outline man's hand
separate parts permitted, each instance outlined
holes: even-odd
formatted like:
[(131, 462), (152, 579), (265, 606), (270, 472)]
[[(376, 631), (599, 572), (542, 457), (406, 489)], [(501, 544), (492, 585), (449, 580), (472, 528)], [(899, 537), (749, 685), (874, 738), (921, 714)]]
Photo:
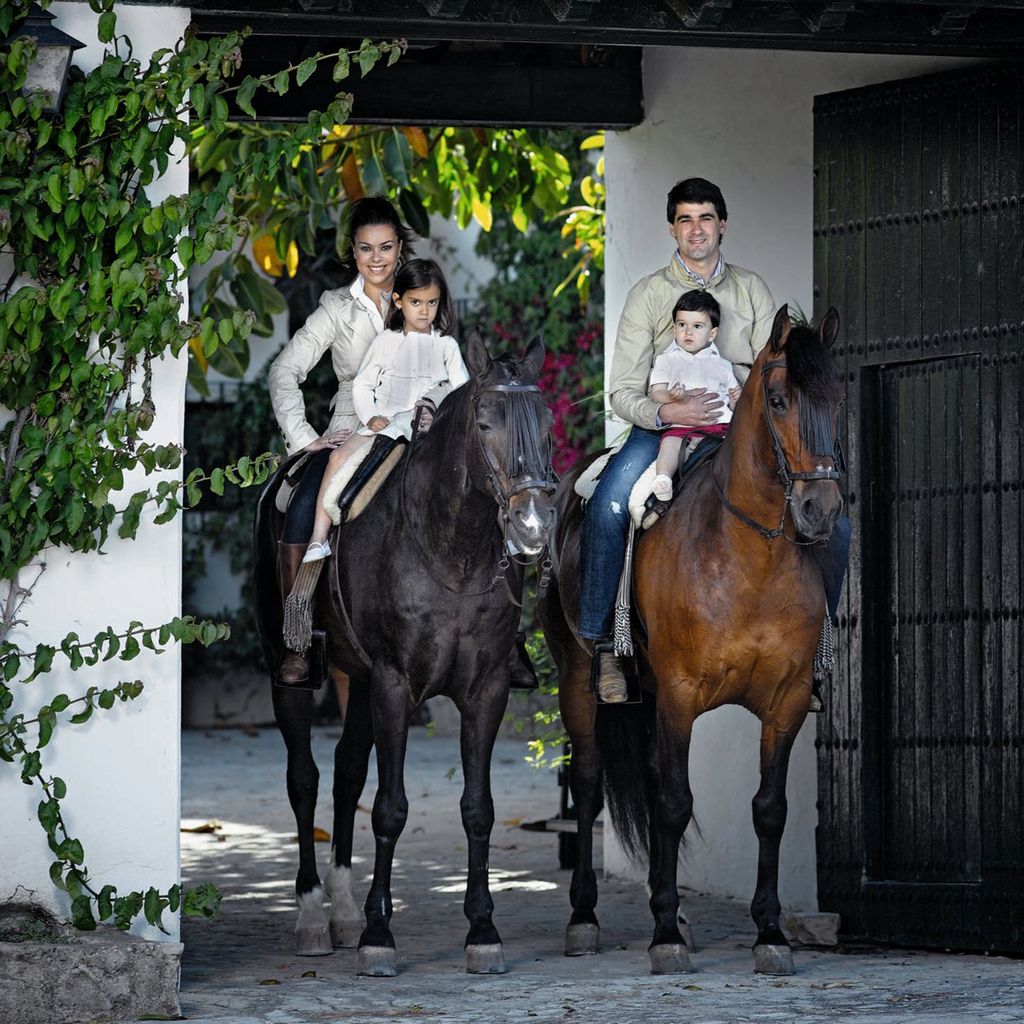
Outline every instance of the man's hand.
[(367, 427), (374, 432), (379, 432), (389, 425), (390, 421), (387, 417), (381, 416), (372, 416), (367, 423)]
[(312, 453), (326, 448), (333, 449), (345, 442), (351, 435), (352, 431), (348, 429), (327, 432), (305, 447), (303, 451)]
[(663, 404), (659, 408), (659, 416), (663, 423), (693, 427), (704, 426), (718, 421), (725, 403), (716, 392), (710, 392), (704, 388), (684, 390), (682, 397)]

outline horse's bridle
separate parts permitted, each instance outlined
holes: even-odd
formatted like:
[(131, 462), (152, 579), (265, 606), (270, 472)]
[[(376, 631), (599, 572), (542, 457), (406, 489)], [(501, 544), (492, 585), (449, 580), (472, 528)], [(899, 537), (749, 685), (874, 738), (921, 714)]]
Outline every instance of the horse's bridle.
[[(479, 593), (464, 596), (480, 596), (492, 592), (499, 583), (505, 582), (508, 589), (506, 574), (512, 563), (508, 534), (510, 501), (515, 495), (525, 490), (538, 488), (550, 493), (555, 490), (556, 484), (550, 457), (550, 440), (546, 459), (540, 451), (535, 453), (536, 461), (544, 457), (547, 469), (544, 479), (525, 475), (521, 478), (508, 478), (514, 485), (506, 489), (501, 486), (499, 471), (488, 451), (475, 415), (480, 394), (491, 392), (502, 394), (540, 392), (539, 386), (510, 381), (481, 387), (473, 397), (474, 420), (475, 432), (486, 469), (486, 481), (501, 512), (502, 518), (501, 555), (494, 575), (488, 587)], [(545, 547), (535, 558), (515, 558), (519, 564), (528, 565), (541, 560), (541, 583), (546, 585), (552, 564)], [(412, 531), (411, 536), (424, 558), (428, 559), (416, 531)], [(407, 457), (404, 461), (401, 486), (404, 504), (405, 478), (409, 462)], [(521, 606), (521, 602), (517, 601), (509, 588), (509, 595), (514, 604)], [(457, 592), (442, 581), (446, 589)]]
[[(540, 451), (531, 454), (535, 463), (546, 462), (546, 473), (544, 479), (524, 474), (520, 477), (506, 475), (511, 485), (507, 491), (500, 483), (499, 472), (484, 442), (481, 430), (477, 424), (476, 434), (487, 470), (486, 480), (501, 511), (507, 519), (510, 502), (515, 495), (525, 490), (539, 489), (551, 494), (556, 487), (550, 456), (550, 441), (546, 456)], [(512, 381), (480, 387), (473, 399), (474, 411), (481, 396), (486, 393), (513, 394), (540, 393), (540, 386)], [(510, 404), (505, 429), (515, 431), (515, 406)], [(517, 454), (522, 459), (522, 453), (513, 453), (514, 458)]]
[(838, 453), (838, 443), (833, 436), (833, 468), (827, 468), (820, 464), (813, 471), (792, 471), (772, 417), (767, 388), (768, 374), (774, 369), (785, 369), (787, 365), (784, 359), (765, 361), (761, 369), (761, 387), (765, 416), (768, 426), (779, 477), (784, 489), (784, 499), (779, 524), (776, 528), (765, 527), (729, 501), (717, 477), (712, 474), (719, 497), (726, 509), (769, 541), (782, 535), (792, 543), (800, 545), (820, 543), (816, 541), (800, 541), (785, 534), (785, 518), (791, 502), (794, 485), (797, 481), (824, 480), (841, 480), (841, 473), (834, 465), (841, 460)]
[[(532, 469), (536, 470), (542, 460), (546, 467), (544, 479), (524, 473), (521, 477), (504, 474), (510, 486), (506, 489), (501, 482), (501, 475), (489, 452), (477, 422), (476, 434), (483, 460), (487, 470), (486, 481), (500, 510), (502, 525), (502, 550), (496, 573), (489, 588), (491, 592), (498, 583), (506, 580), (506, 572), (510, 567), (514, 551), (509, 539), (510, 511), (511, 498), (525, 490), (539, 489), (551, 494), (556, 488), (555, 476), (551, 462), (551, 446), (549, 438), (546, 454), (539, 449), (529, 454)], [(509, 395), (541, 392), (539, 386), (512, 380), (479, 388), (473, 399), (474, 414), (481, 395), (488, 393)], [(546, 587), (552, 566), (546, 547), (533, 558), (514, 557), (520, 565), (529, 565), (541, 561), (540, 590)], [(522, 424), (517, 422), (518, 412), (514, 403), (509, 403), (506, 418), (506, 433), (516, 437)], [(524, 453), (516, 451), (516, 444), (510, 444), (510, 463), (516, 458), (525, 463)], [(513, 603), (521, 606), (509, 590)]]

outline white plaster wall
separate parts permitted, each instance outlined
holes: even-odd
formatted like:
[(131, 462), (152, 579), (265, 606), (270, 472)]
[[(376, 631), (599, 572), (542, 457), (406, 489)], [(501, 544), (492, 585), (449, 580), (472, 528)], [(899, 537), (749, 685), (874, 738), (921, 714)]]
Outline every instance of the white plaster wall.
[[(762, 274), (778, 303), (796, 301), (809, 316), (812, 311), (812, 104), (815, 95), (962, 66), (971, 61), (928, 57), (797, 53), (709, 48), (646, 48), (644, 56), (645, 121), (630, 131), (607, 134), (608, 233), (606, 261), (606, 369), (610, 365), (616, 326), (628, 289), (641, 277), (665, 265), (673, 253), (665, 213), (665, 194), (677, 180), (694, 175), (708, 178), (722, 187), (730, 218), (723, 249), (727, 259)], [(752, 896), (756, 872), (756, 842), (750, 816), (750, 801), (758, 785), (758, 723), (743, 709), (726, 707), (699, 719), (695, 728), (690, 761), (700, 839), (692, 831), (679, 882), (694, 889), (745, 898)], [(784, 907), (797, 910), (816, 907), (816, 862), (813, 833), (816, 826), (815, 722), (810, 719), (803, 728), (793, 751), (788, 789), (789, 819), (781, 851), (780, 892)], [(642, 877), (640, 870), (626, 861), (610, 828), (605, 833), (605, 870)], [(619, 421), (609, 425), (609, 438), (622, 430)]]
[[(164, 892), (179, 880), (180, 658), (177, 648), (157, 657), (149, 653), (130, 662), (116, 660), (80, 672), (59, 671), (15, 691), (19, 710), (32, 711), (56, 693), (80, 694), (90, 685), (109, 686), (126, 679), (143, 678), (146, 689), (137, 701), (97, 713), (83, 726), (59, 725), (44, 755), (45, 772), (63, 777), (69, 786), (63, 809), (70, 833), (82, 840), (93, 885), (116, 884), (121, 894), (153, 885)], [(109, 625), (121, 631), (133, 618), (155, 626), (181, 613), (181, 519), (159, 528), (145, 520), (136, 542), (109, 541), (105, 557), (48, 549), (41, 559), (42, 574), (21, 615), (27, 622), (15, 638), (24, 649), (59, 639), (72, 630), (88, 639)], [(35, 813), (42, 790), (22, 785), (14, 766), (0, 765), (0, 804), (4, 809), (4, 827), (0, 836), (0, 900), (33, 898), (60, 915), (67, 905), (47, 878), (51, 855)], [(119, 6), (117, 31), (129, 34), (139, 57), (178, 41), (190, 18), (188, 9)], [(181, 442), (184, 410), (185, 359), (167, 360), (154, 367), (155, 424), (148, 436), (157, 442)], [(90, 46), (77, 52), (74, 63), (84, 68), (96, 66), (103, 52), (96, 41), (95, 16), (84, 3), (54, 3), (55, 25)], [(187, 164), (173, 161), (166, 176), (147, 190), (154, 201), (188, 190)], [(178, 940), (178, 918), (168, 913), (164, 915), (167, 936), (141, 922), (132, 930), (146, 937)], [(145, 486), (142, 477), (125, 481), (128, 494)], [(29, 583), (38, 569), (28, 569), (22, 580)]]

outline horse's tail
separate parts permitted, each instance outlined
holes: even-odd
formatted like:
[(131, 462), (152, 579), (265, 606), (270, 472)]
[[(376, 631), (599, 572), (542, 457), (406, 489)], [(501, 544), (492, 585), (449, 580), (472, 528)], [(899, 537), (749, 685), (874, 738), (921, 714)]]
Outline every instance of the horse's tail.
[(597, 718), (597, 738), (602, 765), (604, 795), (617, 836), (631, 859), (645, 861), (649, 858), (650, 810), (653, 785), (652, 769), (647, 756), (651, 749), (654, 721), (654, 703), (648, 695), (642, 703), (599, 708)]

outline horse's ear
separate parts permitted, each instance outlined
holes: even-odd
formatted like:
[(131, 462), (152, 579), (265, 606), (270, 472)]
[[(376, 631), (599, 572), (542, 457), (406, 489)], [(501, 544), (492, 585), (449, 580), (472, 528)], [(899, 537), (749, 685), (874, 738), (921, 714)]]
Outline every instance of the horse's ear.
[(768, 344), (772, 352), (777, 353), (783, 348), (791, 330), (792, 326), (788, 311), (788, 304), (783, 304), (778, 310), (774, 319)]
[(478, 380), (484, 378), (491, 368), (492, 360), (478, 331), (474, 329), (470, 334), (467, 343), (467, 365), (472, 377)]
[(830, 306), (822, 318), (819, 325), (819, 334), (822, 342), (826, 348), (831, 348), (834, 344), (838, 336), (840, 328), (840, 320), (839, 315), (834, 306)]
[(538, 333), (529, 343), (522, 365), (523, 377), (531, 383), (536, 382), (540, 375), (545, 355), (545, 348), (542, 333)]

